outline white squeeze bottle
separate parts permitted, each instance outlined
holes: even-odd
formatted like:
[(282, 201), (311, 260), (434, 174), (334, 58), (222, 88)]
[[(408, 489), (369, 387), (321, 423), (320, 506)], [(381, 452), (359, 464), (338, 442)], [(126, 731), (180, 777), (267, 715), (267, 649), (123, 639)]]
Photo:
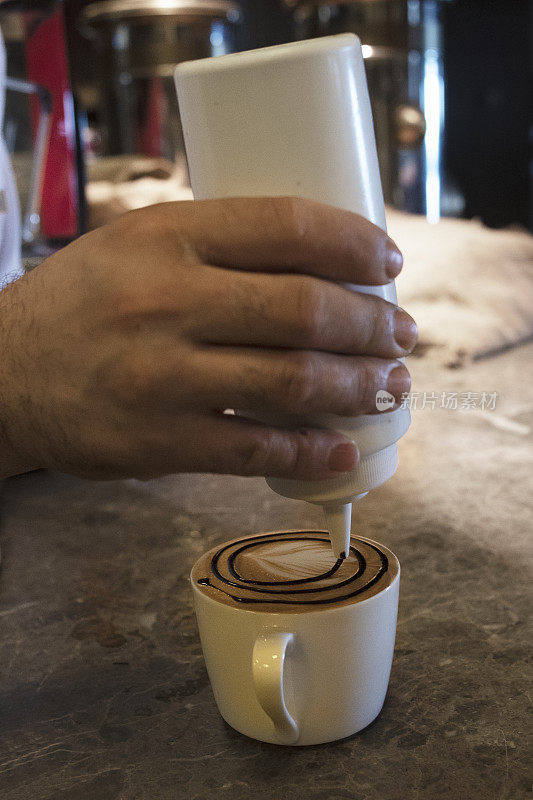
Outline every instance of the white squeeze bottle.
[[(257, 196), (298, 196), (356, 212), (386, 230), (386, 221), (369, 98), (360, 41), (354, 34), (344, 34), (183, 63), (176, 67), (175, 79), (194, 199)], [(397, 442), (411, 424), (407, 406), (389, 412), (348, 418), (332, 415), (245, 415), (282, 427), (319, 427), (336, 429), (357, 443), (361, 458), (355, 470), (321, 482), (268, 478), (267, 484), (281, 495), (323, 505), (334, 552), (338, 558), (348, 554), (352, 503), (390, 478), (398, 466)], [(397, 303), (394, 282), (381, 286), (349, 286), (355, 290), (378, 295), (390, 302)]]

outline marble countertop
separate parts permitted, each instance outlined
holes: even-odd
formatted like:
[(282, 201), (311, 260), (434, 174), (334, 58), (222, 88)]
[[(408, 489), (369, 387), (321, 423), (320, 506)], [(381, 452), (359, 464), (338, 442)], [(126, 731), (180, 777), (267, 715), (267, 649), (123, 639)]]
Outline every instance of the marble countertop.
[(182, 475), (151, 482), (92, 483), (43, 471), (9, 481), (3, 486), (0, 539), (3, 559), (0, 586), (0, 793), (3, 800), (187, 800), (263, 798), (267, 800), (418, 800), (518, 800), (531, 796), (526, 743), (528, 587), (531, 581), (533, 378), (533, 343), (458, 371), (435, 369), (425, 359), (411, 361), (418, 393), (448, 391), (499, 392), (495, 411), (450, 411), (439, 406), (414, 411), (412, 428), (400, 445), (400, 467), (395, 477), (360, 503), (354, 518), (354, 530), (390, 546), (402, 562), (402, 576), (396, 649), (387, 699), (380, 717), (360, 734), (335, 744), (293, 749), (256, 742), (236, 733), (219, 717), (209, 685), (198, 638), (188, 580), (189, 567), (204, 550), (237, 535), (279, 529), (322, 525), (318, 509), (276, 496), (261, 479)]

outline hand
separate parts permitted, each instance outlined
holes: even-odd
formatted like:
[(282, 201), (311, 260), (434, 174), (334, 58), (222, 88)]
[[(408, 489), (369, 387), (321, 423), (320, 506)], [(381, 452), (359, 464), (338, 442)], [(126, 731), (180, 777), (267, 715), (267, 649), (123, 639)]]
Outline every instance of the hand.
[(0, 293), (0, 344), (3, 362), (0, 389), (0, 476), (45, 466), (90, 478), (150, 477), (173, 472), (212, 472), (322, 479), (353, 468), (358, 456), (355, 446), (335, 431), (288, 431), (222, 413), (227, 407), (260, 412), (327, 412), (349, 416), (375, 412), (375, 391), (386, 387), (398, 400), (411, 384), (407, 370), (396, 359), (413, 349), (417, 327), (405, 312), (374, 296), (352, 292), (334, 283), (384, 284), (401, 271), (401, 254), (385, 233), (361, 217), (320, 204), (292, 198), (249, 198), (163, 204), (135, 211), (79, 239)]

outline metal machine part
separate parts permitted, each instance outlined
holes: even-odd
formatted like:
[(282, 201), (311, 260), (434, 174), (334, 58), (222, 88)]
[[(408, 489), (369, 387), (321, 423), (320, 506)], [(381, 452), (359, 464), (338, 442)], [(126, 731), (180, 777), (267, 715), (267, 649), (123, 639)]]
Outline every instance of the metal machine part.
[(239, 5), (226, 0), (112, 0), (93, 3), (85, 8), (82, 19), (82, 31), (94, 41), (100, 56), (100, 93), (104, 116), (104, 151), (110, 155), (134, 153), (174, 160), (184, 156), (184, 148), (172, 75), (175, 64), (183, 61), (224, 54), (233, 51), (235, 27), (240, 19)]
[(400, 208), (417, 213), (423, 213), (434, 223), (440, 218), (445, 200), (443, 193), (444, 84), (443, 75), (440, 6), (446, 0), (345, 0), (327, 4), (318, 0), (285, 0), (286, 5), (292, 8), (296, 35), (302, 39), (345, 32), (355, 32), (362, 41), (372, 106), (382, 181), (386, 200)]
[(32, 82), (7, 77), (6, 82), (6, 89), (28, 95), (35, 95), (39, 102), (39, 115), (35, 135), (34, 152), (31, 173), (31, 180), (25, 213), (22, 228), (22, 242), (27, 246), (34, 244), (40, 232), (40, 223), (41, 207), (44, 178), (44, 172), (48, 151), (51, 130), (52, 112), (52, 100), (51, 93), (46, 89)]

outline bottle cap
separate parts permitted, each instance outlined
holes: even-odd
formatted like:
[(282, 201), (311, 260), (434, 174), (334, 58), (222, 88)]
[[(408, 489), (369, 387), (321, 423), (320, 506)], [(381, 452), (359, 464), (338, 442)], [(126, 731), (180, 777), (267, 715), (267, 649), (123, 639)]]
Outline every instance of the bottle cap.
[(349, 473), (341, 474), (336, 478), (320, 481), (308, 481), (274, 478), (267, 478), (267, 484), (280, 495), (313, 503), (324, 505), (331, 503), (348, 503), (352, 500), (387, 481), (396, 471), (398, 464), (398, 447), (395, 443), (377, 452), (361, 458), (356, 468)]

